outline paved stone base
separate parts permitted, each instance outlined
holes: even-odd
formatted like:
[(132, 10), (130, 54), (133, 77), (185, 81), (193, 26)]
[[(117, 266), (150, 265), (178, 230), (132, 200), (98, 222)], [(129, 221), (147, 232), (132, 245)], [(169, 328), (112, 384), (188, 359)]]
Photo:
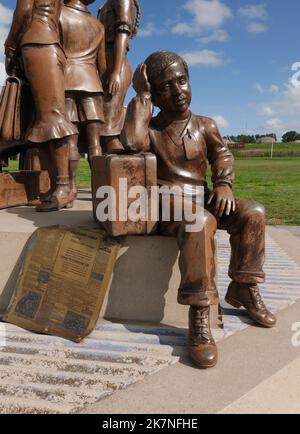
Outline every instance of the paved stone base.
[[(299, 320), (300, 307), (295, 301), (299, 299), (300, 259), (292, 241), (299, 240), (291, 235), (288, 243), (279, 229), (268, 228), (266, 269), (269, 277), (263, 291), (267, 304), (275, 311), (291, 306), (279, 315), (279, 326), (272, 331), (252, 326), (245, 313), (223, 305), (225, 334), (231, 338), (223, 340), (224, 330), (215, 328), (214, 335), (219, 344), (220, 362), (214, 370), (200, 371), (193, 368), (186, 356), (187, 312), (175, 303), (175, 292), (157, 291), (157, 283), (161, 277), (145, 268), (134, 288), (130, 288), (130, 272), (126, 281), (126, 291), (122, 296), (121, 287), (113, 287), (104, 309), (113, 316), (122, 315), (121, 306), (131, 297), (131, 304), (126, 306), (127, 312), (134, 314), (136, 303), (141, 307), (139, 311), (161, 321), (161, 325), (121, 322), (111, 322), (100, 320), (94, 333), (80, 345), (53, 337), (34, 334), (11, 325), (0, 324), (0, 413), (61, 413), (79, 412), (86, 405), (86, 412), (105, 413), (174, 413), (241, 412), (243, 408), (248, 411), (261, 400), (263, 391), (275, 391), (274, 384), (279, 387), (285, 397), (286, 408), (296, 408), (288, 405), (289, 398), (300, 401), (300, 397), (295, 388), (290, 387), (290, 397), (282, 379), (286, 378), (285, 384), (296, 384), (291, 377), (297, 368), (298, 350), (291, 345), (291, 328), (294, 321)], [(14, 280), (10, 277), (23, 245), (36, 227), (63, 224), (73, 226), (93, 226), (90, 202), (81, 199), (73, 210), (44, 215), (37, 214), (29, 208), (16, 208), (0, 212), (0, 247), (2, 253), (0, 267), (0, 288), (8, 289)], [(221, 294), (225, 293), (228, 284), (227, 271), (229, 252), (228, 238), (226, 234), (218, 234), (219, 285)], [(165, 271), (162, 281), (172, 276), (172, 270), (165, 269), (175, 263), (177, 253), (173, 253), (174, 240), (169, 240), (170, 255), (165, 257), (154, 244), (155, 260), (160, 257)], [(146, 283), (148, 299), (139, 292), (139, 287), (145, 288)], [(278, 408), (269, 400), (269, 408), (264, 400), (266, 409)], [(289, 258), (289, 249), (293, 258)]]

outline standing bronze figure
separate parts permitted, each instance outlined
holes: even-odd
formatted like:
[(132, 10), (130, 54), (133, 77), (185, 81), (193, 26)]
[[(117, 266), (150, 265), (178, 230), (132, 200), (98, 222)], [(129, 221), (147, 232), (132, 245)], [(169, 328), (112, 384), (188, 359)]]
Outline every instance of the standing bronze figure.
[(113, 153), (124, 149), (119, 138), (124, 122), (125, 114), (124, 103), (125, 97), (132, 80), (132, 71), (127, 56), (130, 46), (131, 39), (137, 34), (139, 26), (141, 13), (138, 0), (107, 0), (103, 7), (99, 10), (99, 19), (105, 29), (106, 55), (107, 66), (108, 90), (106, 94), (104, 106), (105, 124), (101, 129), (102, 141), (107, 153)]
[[(219, 300), (215, 280), (214, 236), (218, 228), (229, 232), (232, 253), (229, 274), (232, 280), (226, 296), (226, 301), (236, 307), (244, 306), (252, 318), (258, 323), (266, 327), (274, 327), (277, 319), (268, 311), (261, 297), (258, 284), (264, 282), (265, 276), (263, 269), (265, 254), (265, 212), (263, 206), (252, 201), (235, 199), (232, 190), (234, 175), (234, 158), (225, 144), (213, 119), (192, 114), (189, 108), (192, 96), (190, 87), (188, 66), (180, 56), (171, 52), (156, 52), (146, 59), (144, 64), (138, 67), (133, 80), (137, 95), (129, 105), (123, 133), (123, 144), (132, 151), (151, 151), (157, 156), (159, 185), (188, 187), (203, 186), (205, 191), (204, 208), (199, 214), (202, 219), (202, 229), (197, 232), (188, 232), (186, 228), (189, 223), (183, 219), (180, 223), (174, 219), (159, 222), (159, 232), (163, 235), (177, 237), (180, 253), (181, 285), (178, 292), (178, 303), (190, 306), (189, 321), (189, 350), (191, 358), (199, 368), (209, 368), (217, 364), (217, 349), (210, 328), (209, 320), (210, 306)], [(206, 179), (207, 159), (212, 167), (213, 192), (209, 190)], [(161, 109), (157, 117), (152, 117), (153, 104)], [(177, 204), (173, 199), (173, 213)]]
[[(87, 144), (88, 157), (91, 164), (93, 157), (101, 155), (100, 134), (101, 125), (104, 125), (103, 100), (103, 89), (101, 79), (106, 70), (105, 42), (104, 27), (87, 9), (88, 4), (92, 4), (95, 0), (68, 0), (62, 7), (60, 19), (60, 26), (62, 46), (67, 57), (65, 73), (66, 108), (67, 120), (77, 125)], [(78, 135), (69, 137), (70, 149), (70, 180), (72, 193), (77, 196), (76, 175), (79, 156), (78, 149)]]
[(45, 211), (58, 210), (71, 204), (74, 198), (69, 185), (69, 146), (67, 137), (79, 133), (77, 129), (66, 117), (64, 78), (64, 74), (66, 63), (66, 58), (61, 46), (59, 31), (59, 20), (62, 4), (61, 0), (18, 0), (10, 32), (5, 43), (6, 67), (8, 75), (12, 74), (19, 56), (24, 69), (25, 75), (30, 85), (35, 107), (35, 115), (33, 124), (27, 132), (27, 140), (32, 143), (49, 146), (52, 162), (56, 175), (56, 187), (54, 192), (48, 200), (37, 207), (37, 211)]

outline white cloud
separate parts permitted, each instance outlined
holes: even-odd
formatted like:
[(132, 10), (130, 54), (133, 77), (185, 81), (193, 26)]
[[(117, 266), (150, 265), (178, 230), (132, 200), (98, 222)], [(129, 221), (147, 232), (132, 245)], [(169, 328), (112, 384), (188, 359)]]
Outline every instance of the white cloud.
[(152, 22), (148, 22), (146, 26), (139, 29), (138, 36), (141, 37), (148, 37), (152, 36), (155, 32), (156, 30), (154, 24)]
[(0, 24), (3, 25), (10, 25), (12, 20), (13, 12), (14, 11), (6, 7), (1, 3), (0, 4)]
[(254, 86), (254, 87), (259, 93), (263, 94), (264, 92), (263, 86), (259, 83), (256, 83)]
[(195, 15), (195, 20), (200, 26), (212, 28), (218, 28), (222, 26), (225, 21), (233, 16), (231, 9), (220, 0), (189, 0), (183, 7), (190, 12)]
[(274, 84), (273, 84), (268, 87), (263, 87), (263, 85), (259, 83), (256, 83), (254, 86), (255, 89), (261, 94), (268, 93), (266, 92), (273, 94), (273, 95), (277, 95), (280, 91), (280, 87)]
[(216, 115), (218, 116), (213, 116), (213, 118), (216, 122), (219, 127), (221, 128), (225, 128), (229, 127), (229, 122), (221, 115)]
[(261, 3), (259, 4), (249, 4), (245, 6), (240, 8), (238, 12), (240, 16), (244, 17), (251, 22), (249, 22), (246, 28), (249, 33), (258, 34), (268, 32), (269, 28), (266, 24), (261, 22), (268, 19), (268, 13), (266, 4)]
[(196, 25), (195, 23), (177, 22), (172, 29), (172, 33), (181, 35), (186, 34), (190, 36), (192, 36), (199, 33), (199, 29)]
[(274, 114), (274, 112), (272, 108), (268, 106), (264, 106), (260, 108), (258, 112), (260, 115), (267, 116), (273, 116)]
[(296, 115), (298, 119), (299, 117), (298, 123), (300, 123), (300, 119), (299, 115), (300, 111), (300, 87), (295, 88), (294, 86), (287, 85), (285, 90), (278, 95), (273, 102), (272, 106), (275, 112), (281, 115), (292, 116)]
[(220, 30), (220, 32), (207, 36), (208, 41), (204, 43), (210, 42), (210, 37), (212, 37), (211, 41), (222, 42), (226, 39), (226, 32), (220, 29), (225, 22), (227, 20), (233, 17), (231, 9), (220, 0), (189, 0), (184, 4), (183, 8), (191, 14), (192, 18), (191, 22), (180, 21), (174, 24), (171, 30), (174, 34), (186, 35), (189, 36), (200, 35), (210, 30)]
[(273, 85), (270, 86), (269, 91), (271, 93), (275, 95), (279, 93), (280, 90), (278, 86), (273, 84)]
[(13, 10), (10, 9), (6, 7), (1, 3), (0, 4), (0, 60), (1, 62), (4, 58), (4, 53), (3, 46), (6, 39), (9, 31), (9, 27), (11, 23), (13, 14)]
[(274, 95), (272, 100), (258, 107), (258, 114), (272, 117), (265, 122), (265, 130), (272, 128), (277, 131), (283, 132), (289, 130), (293, 130), (300, 131), (300, 119), (299, 115), (300, 111), (300, 87), (295, 87), (290, 84), (286, 84), (284, 91), (279, 90), (278, 94)]
[(255, 4), (250, 5), (247, 5), (239, 9), (239, 14), (250, 19), (261, 19), (263, 20), (268, 18), (268, 13), (265, 4)]
[(257, 23), (253, 22), (255, 23), (250, 23), (247, 27), (247, 31), (250, 33), (256, 33), (256, 34), (260, 33), (264, 33), (268, 31), (269, 29), (270, 28), (266, 25), (262, 23)]
[(221, 66), (228, 62), (228, 60), (224, 60), (222, 54), (211, 50), (201, 50), (199, 51), (194, 51), (190, 52), (182, 53), (182, 56), (187, 62), (190, 66)]
[(6, 77), (5, 66), (3, 62), (0, 62), (0, 87), (4, 84)]
[(206, 36), (200, 38), (200, 42), (204, 43), (205, 44), (212, 42), (226, 42), (229, 38), (229, 36), (227, 32), (221, 29), (217, 29), (219, 30), (216, 30), (212, 33), (210, 35)]
[(3, 46), (8, 34), (13, 15), (13, 10), (10, 9), (6, 7), (1, 3), (0, 4), (0, 87), (3, 85), (6, 78), (5, 66), (4, 61), (4, 51)]
[(276, 132), (281, 131), (279, 132), (286, 130), (287, 128), (287, 126), (281, 119), (277, 118), (273, 118), (268, 120), (264, 123), (263, 128), (266, 130), (271, 130)]

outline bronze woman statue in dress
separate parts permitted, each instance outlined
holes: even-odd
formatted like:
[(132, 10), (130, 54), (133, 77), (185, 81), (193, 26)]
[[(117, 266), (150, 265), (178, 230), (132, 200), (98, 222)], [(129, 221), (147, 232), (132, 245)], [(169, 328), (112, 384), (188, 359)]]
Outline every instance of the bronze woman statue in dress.
[(35, 115), (33, 124), (27, 131), (27, 140), (32, 143), (37, 144), (49, 145), (50, 154), (56, 175), (56, 187), (54, 193), (36, 209), (40, 211), (49, 211), (58, 210), (69, 205), (74, 199), (70, 190), (69, 181), (69, 150), (68, 137), (78, 133), (77, 127), (67, 120), (65, 106), (64, 72), (66, 59), (60, 43), (59, 28), (59, 20), (62, 4), (61, 0), (18, 0), (11, 29), (5, 44), (6, 64), (7, 74), (11, 74), (19, 56), (23, 65), (26, 78), (30, 85), (35, 107)]
[(106, 95), (104, 106), (105, 124), (101, 129), (102, 142), (107, 153), (117, 152), (123, 149), (119, 138), (124, 122), (125, 115), (124, 102), (127, 92), (132, 80), (132, 71), (127, 56), (130, 46), (131, 39), (137, 34), (139, 26), (141, 13), (138, 0), (107, 0), (103, 7), (100, 9), (98, 17), (105, 29), (106, 53), (107, 72), (108, 82), (108, 95)]

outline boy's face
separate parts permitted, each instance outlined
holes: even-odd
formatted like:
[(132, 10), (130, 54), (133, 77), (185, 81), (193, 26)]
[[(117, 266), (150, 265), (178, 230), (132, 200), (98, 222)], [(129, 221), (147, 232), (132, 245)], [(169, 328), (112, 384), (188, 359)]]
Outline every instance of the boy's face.
[(153, 84), (153, 101), (163, 112), (171, 112), (182, 113), (188, 110), (192, 97), (188, 74), (187, 73), (182, 62), (176, 62), (163, 71), (159, 78), (156, 79)]

